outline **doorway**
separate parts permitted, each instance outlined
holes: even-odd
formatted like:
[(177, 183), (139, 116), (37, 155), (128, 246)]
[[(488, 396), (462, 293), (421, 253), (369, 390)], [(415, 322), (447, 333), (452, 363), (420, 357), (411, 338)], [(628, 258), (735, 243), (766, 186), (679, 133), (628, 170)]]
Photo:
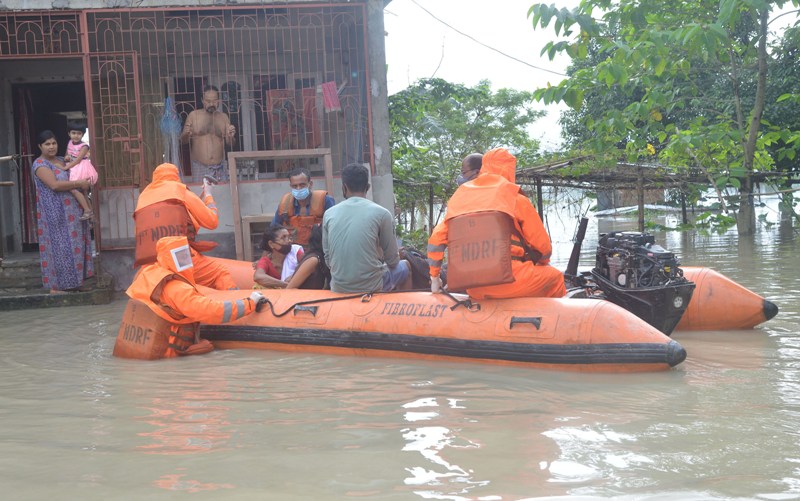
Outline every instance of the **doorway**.
[(32, 163), (39, 154), (36, 138), (41, 131), (49, 129), (54, 133), (59, 145), (59, 155), (65, 155), (68, 137), (67, 120), (79, 120), (86, 121), (86, 100), (84, 83), (80, 81), (50, 83), (28, 83), (12, 85), (15, 142), (19, 153), (23, 156), (20, 163), (19, 207), (21, 235), (20, 239), (23, 252), (38, 252), (38, 239), (36, 233), (36, 195), (31, 170)]

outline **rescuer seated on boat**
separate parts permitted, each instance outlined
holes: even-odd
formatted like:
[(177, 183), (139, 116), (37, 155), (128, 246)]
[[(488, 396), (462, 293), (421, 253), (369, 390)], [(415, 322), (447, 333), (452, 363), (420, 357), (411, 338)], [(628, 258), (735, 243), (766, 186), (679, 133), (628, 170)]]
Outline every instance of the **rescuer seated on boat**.
[(256, 288), (286, 288), (288, 280), (291, 278), (304, 254), (303, 247), (293, 243), (288, 229), (282, 226), (272, 227), (267, 228), (261, 239), (262, 256), (256, 264), (253, 279), (256, 284)]
[[(161, 238), (157, 243), (157, 263), (147, 265), (140, 269), (126, 293), (130, 297), (143, 303), (157, 316), (168, 323), (170, 332), (158, 333), (169, 338), (162, 358), (205, 353), (211, 351), (214, 347), (206, 340), (200, 340), (198, 336), (198, 322), (225, 323), (236, 320), (254, 312), (258, 303), (265, 297), (255, 290), (247, 297), (231, 301), (218, 301), (207, 297), (197, 290), (193, 272), (193, 262), (188, 241), (185, 235)], [(146, 328), (152, 331), (156, 322)]]
[(472, 298), (563, 297), (566, 293), (562, 272), (548, 265), (552, 249), (550, 239), (537, 212), (515, 181), (516, 158), (504, 148), (496, 148), (483, 155), (481, 171), (477, 177), (460, 185), (449, 201), (445, 219), (435, 227), (428, 241), (428, 258), (430, 266), (432, 292), (440, 292), (442, 285), (440, 275), (446, 249), (448, 253), (448, 288), (452, 290), (466, 290)]
[(220, 290), (233, 290), (238, 288), (229, 271), (219, 262), (205, 256), (201, 253), (212, 249), (218, 245), (214, 242), (196, 240), (197, 230), (201, 228), (214, 229), (218, 226), (218, 214), (208, 181), (204, 179), (200, 198), (181, 182), (178, 168), (174, 164), (163, 163), (154, 170), (152, 182), (140, 193), (134, 215), (136, 233), (135, 256), (135, 267), (156, 262), (156, 244), (160, 238), (168, 236), (187, 236), (191, 247), (195, 279), (197, 284)]
[(394, 218), (387, 209), (365, 198), (370, 186), (368, 182), (369, 174), (367, 167), (360, 164), (349, 164), (342, 171), (342, 187), (345, 200), (326, 211), (323, 219), (322, 238), (325, 259), (331, 269), (331, 290), (335, 292), (362, 293), (411, 289), (410, 267), (407, 261), (400, 259), (394, 227)]
[(313, 183), (309, 170), (301, 167), (291, 171), (289, 175), (289, 183), (291, 191), (283, 196), (276, 211), (271, 226), (285, 226), (292, 234), (294, 243), (307, 247), (309, 242), (311, 229), (313, 225), (322, 223), (324, 212), (335, 205), (335, 200), (323, 190), (313, 190)]

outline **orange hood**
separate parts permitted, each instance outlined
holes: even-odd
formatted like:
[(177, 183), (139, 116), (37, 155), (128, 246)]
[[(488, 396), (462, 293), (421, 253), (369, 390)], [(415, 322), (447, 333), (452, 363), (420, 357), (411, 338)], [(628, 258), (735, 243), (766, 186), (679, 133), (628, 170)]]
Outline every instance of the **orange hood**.
[(487, 174), (493, 174), (501, 176), (510, 182), (515, 184), (516, 159), (506, 148), (496, 148), (484, 153), (480, 175)]
[(137, 210), (144, 207), (160, 202), (171, 199), (183, 201), (188, 189), (185, 184), (181, 183), (178, 167), (172, 164), (165, 163), (160, 165), (154, 170), (152, 181), (140, 194), (137, 204)]

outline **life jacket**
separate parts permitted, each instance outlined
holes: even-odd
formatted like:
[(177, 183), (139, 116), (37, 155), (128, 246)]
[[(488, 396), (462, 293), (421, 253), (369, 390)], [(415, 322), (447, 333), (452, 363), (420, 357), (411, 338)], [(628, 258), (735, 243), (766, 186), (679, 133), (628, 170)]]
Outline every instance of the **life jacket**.
[(188, 236), (190, 226), (195, 234), (188, 211), (180, 200), (170, 199), (147, 206), (135, 211), (133, 216), (135, 223), (136, 238), (134, 267), (154, 263), (157, 257), (156, 244), (159, 239), (166, 236)]
[(197, 231), (186, 208), (180, 200), (171, 199), (149, 205), (137, 210), (133, 215), (135, 223), (136, 238), (134, 267), (155, 263), (157, 254), (156, 249), (156, 244), (159, 239), (168, 236), (187, 236), (190, 246), (198, 252), (204, 252), (217, 247), (217, 242), (196, 241)]
[(130, 299), (124, 312), (113, 351), (113, 356), (124, 358), (147, 360), (154, 360), (164, 358), (168, 349), (169, 339), (172, 334), (172, 324), (158, 316), (144, 303), (135, 299)]
[(479, 177), (460, 186), (449, 201), (446, 215), (448, 251), (447, 284), (450, 291), (514, 282), (510, 261), (515, 258), (523, 259), (525, 253), (522, 248), (512, 250), (512, 246), (520, 247), (521, 241), (515, 220), (514, 207), (520, 188), (499, 174), (481, 173)]
[[(147, 280), (135, 280), (127, 292), (131, 299), (145, 305), (151, 313), (152, 317), (142, 314), (139, 318), (145, 319), (145, 323), (131, 323), (139, 328), (146, 329), (153, 325), (159, 327), (151, 329), (167, 341), (158, 343), (164, 345), (162, 353), (154, 358), (169, 358), (177, 356), (190, 354), (189, 349), (194, 345), (198, 324), (162, 302), (161, 297), (164, 286), (171, 280), (180, 280), (194, 286), (189, 280), (169, 270), (153, 266), (149, 266), (140, 270), (140, 274), (147, 274)], [(119, 334), (117, 341), (120, 342)]]
[(180, 180), (178, 168), (172, 164), (161, 164), (154, 170), (152, 183), (140, 193), (134, 215), (136, 238), (134, 267), (156, 262), (156, 244), (159, 239), (166, 236), (187, 236), (193, 249), (199, 252), (203, 252), (216, 248), (217, 242), (195, 242), (197, 231), (184, 202), (188, 189)]
[(510, 283), (515, 280), (512, 272), (510, 243), (514, 228), (513, 221), (509, 215), (499, 211), (486, 211), (488, 212), (468, 213), (451, 218), (448, 222), (448, 254), (447, 285), (450, 290), (463, 290), (471, 288)]
[[(174, 356), (209, 352), (214, 348), (210, 344), (191, 349), (195, 343), (196, 333), (199, 324), (166, 304), (162, 299), (163, 290), (167, 283), (173, 280), (179, 280), (195, 288), (192, 268), (177, 272), (169, 256), (170, 247), (179, 247), (188, 243), (186, 237), (163, 238), (158, 245), (157, 263), (145, 266), (139, 272), (126, 292), (129, 297), (147, 307), (152, 315), (141, 312), (138, 317), (130, 319), (128, 324), (145, 332), (149, 330), (158, 335), (152, 347), (143, 350), (156, 358), (170, 358)], [(126, 340), (122, 326), (116, 342), (123, 344), (130, 343), (130, 334)], [(134, 353), (138, 351), (120, 347), (120, 353)], [(157, 351), (161, 350), (160, 357)]]
[(294, 215), (294, 198), (290, 192), (285, 194), (282, 198), (279, 205), (279, 213), (289, 228), (293, 235), (293, 242), (304, 246), (308, 245), (311, 229), (313, 225), (322, 223), (323, 216), (325, 208), (325, 199), (328, 193), (323, 190), (313, 190), (310, 195), (311, 198), (308, 210), (308, 215)]

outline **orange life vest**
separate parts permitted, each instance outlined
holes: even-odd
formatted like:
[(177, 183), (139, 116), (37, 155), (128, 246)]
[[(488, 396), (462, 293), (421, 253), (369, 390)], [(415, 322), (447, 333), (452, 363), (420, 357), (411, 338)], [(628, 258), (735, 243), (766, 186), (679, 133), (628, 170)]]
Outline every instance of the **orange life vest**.
[(172, 334), (172, 324), (157, 315), (144, 303), (135, 299), (130, 299), (124, 312), (113, 351), (115, 357), (145, 360), (154, 360), (164, 358), (168, 348), (169, 338)]
[(279, 213), (293, 234), (293, 242), (305, 246), (309, 243), (311, 228), (316, 224), (321, 224), (325, 208), (325, 199), (328, 193), (323, 190), (313, 190), (310, 195), (311, 199), (309, 208), (308, 215), (294, 215), (294, 198), (290, 192), (284, 195), (281, 200), (279, 206)]
[(512, 257), (509, 243), (514, 232), (513, 221), (509, 215), (499, 211), (486, 211), (488, 212), (468, 213), (454, 217), (448, 221), (448, 239), (449, 243), (447, 281), (450, 290), (464, 290), (470, 288), (509, 283), (515, 281), (511, 263)]
[(154, 263), (157, 257), (156, 244), (159, 239), (166, 236), (187, 236), (190, 230), (195, 233), (189, 214), (181, 200), (171, 199), (146, 206), (134, 212), (135, 229), (136, 233), (135, 256), (134, 266)]
[(169, 199), (140, 208), (134, 212), (135, 229), (136, 233), (135, 256), (134, 267), (155, 263), (157, 254), (156, 249), (156, 244), (159, 239), (168, 236), (187, 236), (190, 246), (198, 252), (204, 252), (217, 247), (217, 242), (196, 241), (197, 231), (192, 222), (188, 211), (182, 201), (175, 199)]
[(478, 179), (468, 182), (459, 187), (449, 201), (445, 220), (447, 225), (448, 259), (447, 282), (451, 291), (514, 282), (511, 266), (511, 259), (521, 259), (524, 254), (523, 250), (511, 248), (518, 246), (520, 239), (515, 220), (514, 204), (520, 188), (499, 175), (485, 174)]
[(156, 266), (148, 266), (138, 273), (147, 273), (147, 281), (139, 281), (135, 279), (128, 291), (129, 296), (134, 300), (138, 300), (149, 308), (151, 312), (168, 326), (167, 332), (164, 333), (164, 324), (153, 319), (140, 326), (145, 329), (158, 325), (158, 329), (153, 327), (153, 330), (159, 332), (161, 336), (168, 338), (162, 355), (156, 358), (170, 358), (178, 355), (195, 354), (189, 352), (189, 348), (195, 344), (195, 335), (198, 324), (184, 315), (170, 307), (161, 300), (163, 288), (171, 280), (179, 280), (195, 287), (189, 280), (169, 270)]

